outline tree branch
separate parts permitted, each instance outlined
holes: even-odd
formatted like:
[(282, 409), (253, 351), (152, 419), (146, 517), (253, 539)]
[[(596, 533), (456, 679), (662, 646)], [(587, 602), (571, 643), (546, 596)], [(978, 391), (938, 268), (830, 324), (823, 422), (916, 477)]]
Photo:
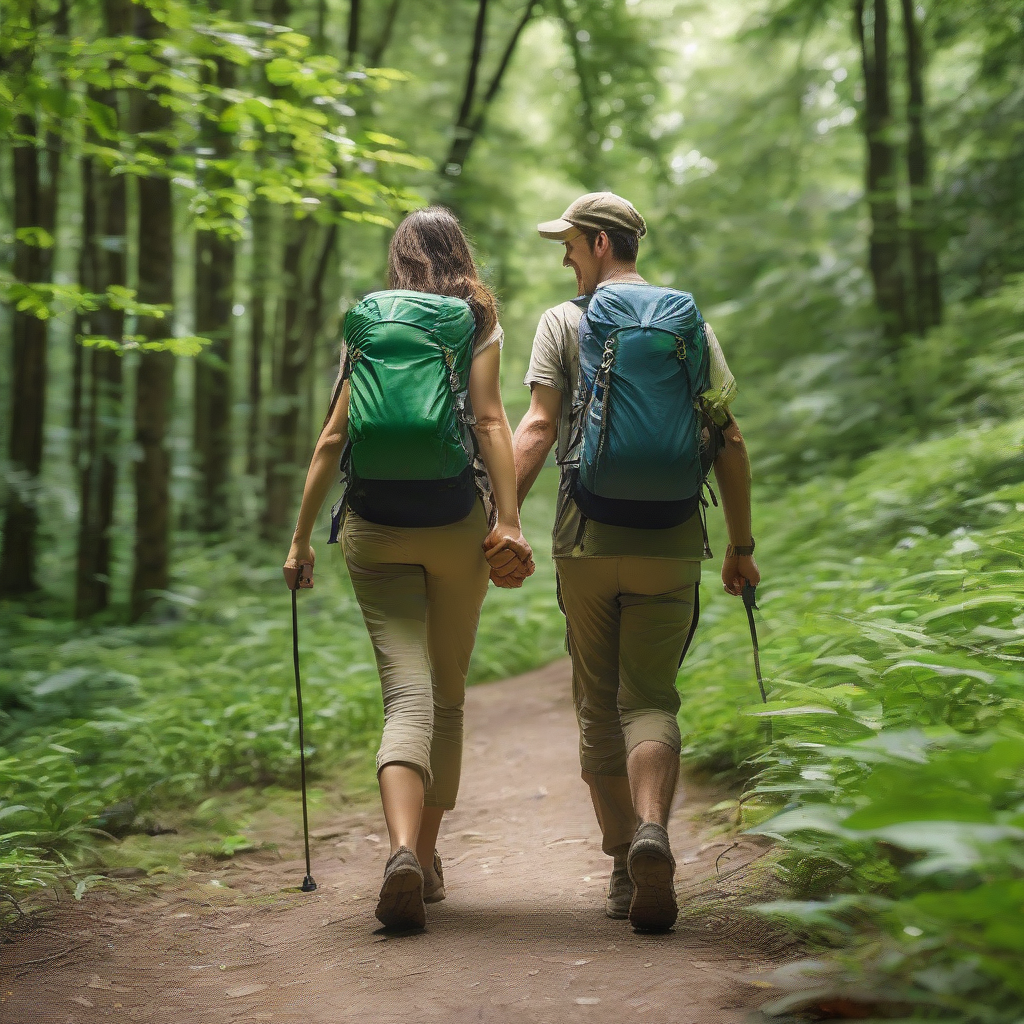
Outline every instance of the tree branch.
[(398, 12), (401, 4), (401, 0), (391, 0), (384, 19), (380, 34), (373, 48), (368, 56), (368, 66), (375, 67), (379, 66), (390, 43)]
[(482, 132), (490, 106), (499, 92), (503, 79), (522, 33), (535, 11), (534, 0), (528, 0), (525, 8), (507, 43), (498, 66), (479, 105), (475, 116), (469, 124), (465, 126), (463, 132), (455, 136), (445, 165), (446, 173), (451, 173), (447, 168), (463, 166), (476, 139)]

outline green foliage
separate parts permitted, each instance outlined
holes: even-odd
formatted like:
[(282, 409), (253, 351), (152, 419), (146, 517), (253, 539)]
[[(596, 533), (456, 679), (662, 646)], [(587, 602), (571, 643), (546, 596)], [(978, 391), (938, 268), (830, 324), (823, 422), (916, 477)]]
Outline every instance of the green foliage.
[[(17, 898), (59, 882), (62, 863), (77, 872), (96, 855), (101, 832), (121, 836), (141, 829), (162, 809), (193, 802), (209, 791), (249, 786), (298, 785), (297, 721), (292, 671), (289, 598), (277, 565), (285, 551), (226, 546), (194, 549), (180, 559), (156, 622), (138, 626), (80, 626), (58, 619), (37, 619), (13, 607), (0, 611), (0, 642), (11, 655), (0, 670), (0, 891)], [(300, 634), (309, 772), (314, 780), (347, 761), (358, 778), (371, 769), (382, 722), (381, 700), (372, 650), (341, 559), (331, 557), (318, 572), (316, 588), (300, 595)], [(489, 590), (469, 679), (478, 682), (528, 671), (560, 655), (565, 629), (555, 601), (552, 565), (543, 539), (553, 517), (553, 471), (548, 471), (524, 510), (525, 525), (538, 542), (538, 571), (528, 591)], [(219, 855), (229, 856), (243, 847), (238, 835), (226, 834)]]
[[(742, 806), (762, 819), (767, 806), (777, 812), (751, 830), (774, 838), (786, 849), (779, 870), (797, 898), (764, 906), (816, 941), (845, 946), (853, 954), (809, 965), (795, 992), (771, 1005), (780, 1014), (831, 993), (872, 1003), (900, 1003), (946, 1020), (1008, 1022), (1019, 1020), (1020, 889), (1024, 873), (1024, 538), (1020, 513), (1023, 508), (1024, 421), (981, 421), (926, 441), (895, 443), (862, 460), (847, 480), (823, 477), (790, 489), (758, 509), (757, 529), (764, 566), (762, 653), (770, 700), (759, 706), (742, 612), (714, 593), (694, 651), (680, 678), (687, 758), (694, 765), (747, 777)], [(952, 314), (949, 324), (921, 343), (936, 354), (927, 364), (931, 374), (957, 383), (971, 398), (957, 405), (961, 415), (992, 408), (1017, 370), (1021, 342), (1013, 336), (1020, 294), (1015, 283), (999, 295)]]

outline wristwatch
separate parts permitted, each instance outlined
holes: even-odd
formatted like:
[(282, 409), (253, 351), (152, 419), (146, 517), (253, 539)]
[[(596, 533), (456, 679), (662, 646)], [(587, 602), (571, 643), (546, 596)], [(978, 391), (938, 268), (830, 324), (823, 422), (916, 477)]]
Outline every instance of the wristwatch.
[(727, 545), (726, 558), (733, 555), (740, 556), (749, 556), (753, 554), (755, 549), (755, 542), (752, 536), (751, 541), (749, 545)]

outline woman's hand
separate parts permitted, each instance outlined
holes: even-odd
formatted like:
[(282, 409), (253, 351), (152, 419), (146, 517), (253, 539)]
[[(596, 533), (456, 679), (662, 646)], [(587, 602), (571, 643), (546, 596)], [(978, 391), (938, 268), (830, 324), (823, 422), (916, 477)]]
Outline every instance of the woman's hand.
[(313, 585), (313, 569), (315, 561), (315, 553), (308, 542), (302, 543), (293, 541), (283, 569), (284, 576), (289, 590), (302, 589), (311, 589)]
[(490, 579), (497, 586), (505, 588), (516, 588), (521, 587), (525, 579), (536, 571), (531, 547), (524, 537), (518, 524), (504, 524), (500, 522), (489, 533), (483, 543), (484, 553), (491, 568)]
[(758, 567), (752, 555), (745, 555), (727, 554), (723, 562), (722, 573), (722, 579), (726, 592), (734, 596), (741, 596), (745, 581), (756, 587), (760, 581), (760, 575)]

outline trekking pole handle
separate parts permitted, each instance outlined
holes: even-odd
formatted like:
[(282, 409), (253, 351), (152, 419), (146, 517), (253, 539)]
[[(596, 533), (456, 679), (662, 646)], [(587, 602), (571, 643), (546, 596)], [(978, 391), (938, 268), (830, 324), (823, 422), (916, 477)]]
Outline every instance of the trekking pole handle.
[(742, 592), (742, 597), (744, 605), (748, 610), (757, 609), (756, 598), (756, 586), (751, 584), (749, 580), (745, 580)]
[(302, 563), (296, 566), (283, 565), (283, 573), (289, 590), (306, 589), (313, 587), (312, 578), (313, 567), (308, 563)]

